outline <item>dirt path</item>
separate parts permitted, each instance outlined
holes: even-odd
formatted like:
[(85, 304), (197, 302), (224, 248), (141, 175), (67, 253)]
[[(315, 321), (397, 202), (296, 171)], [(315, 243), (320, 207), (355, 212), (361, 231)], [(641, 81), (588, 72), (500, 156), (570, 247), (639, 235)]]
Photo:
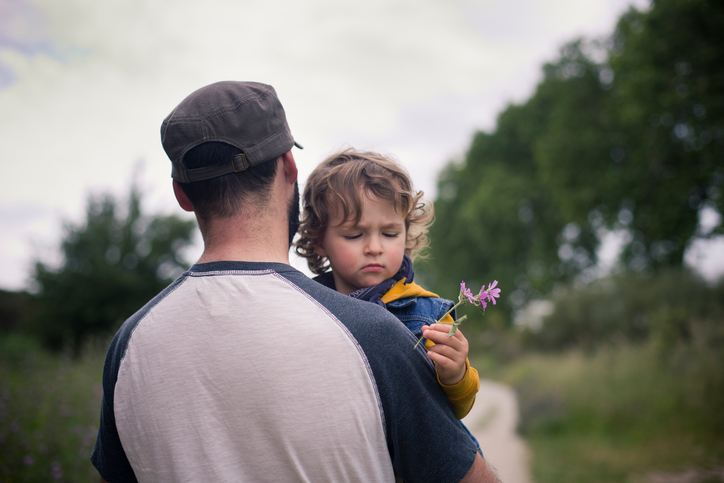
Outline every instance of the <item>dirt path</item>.
[(513, 390), (507, 386), (489, 381), (481, 380), (480, 387), (473, 410), (462, 420), (478, 440), (486, 459), (497, 471), (502, 483), (532, 483), (528, 466), (528, 449), (524, 442), (515, 431), (518, 419), (518, 410), (517, 399)]

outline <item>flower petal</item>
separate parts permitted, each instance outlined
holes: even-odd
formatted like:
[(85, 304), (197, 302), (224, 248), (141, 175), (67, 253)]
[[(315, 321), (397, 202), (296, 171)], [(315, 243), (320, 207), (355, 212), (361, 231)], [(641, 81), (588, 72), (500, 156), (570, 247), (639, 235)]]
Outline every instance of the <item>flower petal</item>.
[(461, 294), (467, 298), (469, 302), (469, 303), (474, 304), (477, 302), (477, 298), (472, 294), (471, 290), (467, 288), (465, 283), (464, 281), (460, 283), (461, 290)]
[(496, 305), (496, 298), (499, 298), (500, 296), (501, 289), (499, 288), (492, 288), (492, 284), (491, 286), (488, 290), (488, 299), (494, 304), (492, 305)]

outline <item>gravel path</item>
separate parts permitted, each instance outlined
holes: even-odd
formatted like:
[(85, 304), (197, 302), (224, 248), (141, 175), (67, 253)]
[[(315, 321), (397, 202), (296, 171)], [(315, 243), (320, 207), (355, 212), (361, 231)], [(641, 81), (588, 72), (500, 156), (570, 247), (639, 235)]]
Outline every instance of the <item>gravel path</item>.
[(524, 441), (519, 437), (515, 431), (518, 419), (518, 408), (516, 395), (510, 387), (490, 381), (481, 380), (480, 389), (473, 408), (463, 421), (478, 440), (487, 462), (494, 467), (503, 483), (532, 483), (528, 466), (528, 450)]

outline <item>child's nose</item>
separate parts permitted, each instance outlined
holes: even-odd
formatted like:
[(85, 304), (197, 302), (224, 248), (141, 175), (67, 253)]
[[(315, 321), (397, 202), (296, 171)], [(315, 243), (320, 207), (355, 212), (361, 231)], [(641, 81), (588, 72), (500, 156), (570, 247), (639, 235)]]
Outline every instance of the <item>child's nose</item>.
[(382, 252), (382, 246), (378, 237), (373, 236), (368, 239), (366, 246), (366, 253), (374, 255), (378, 254)]

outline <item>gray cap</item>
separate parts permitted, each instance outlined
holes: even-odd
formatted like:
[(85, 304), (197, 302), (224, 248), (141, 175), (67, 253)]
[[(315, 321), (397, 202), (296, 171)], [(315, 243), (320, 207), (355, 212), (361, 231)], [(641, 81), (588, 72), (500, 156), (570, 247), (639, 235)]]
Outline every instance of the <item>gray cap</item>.
[[(261, 83), (225, 81), (212, 84), (197, 90), (184, 99), (164, 120), (161, 127), (161, 139), (164, 150), (172, 162), (172, 178), (183, 183), (204, 180), (247, 169), (278, 157), (291, 149), (293, 145), (302, 148), (293, 139), (286, 121), (285, 113), (273, 87)], [(189, 150), (205, 142), (223, 142), (239, 148), (242, 153), (230, 159), (228, 164), (189, 169), (183, 164), (183, 158)]]

